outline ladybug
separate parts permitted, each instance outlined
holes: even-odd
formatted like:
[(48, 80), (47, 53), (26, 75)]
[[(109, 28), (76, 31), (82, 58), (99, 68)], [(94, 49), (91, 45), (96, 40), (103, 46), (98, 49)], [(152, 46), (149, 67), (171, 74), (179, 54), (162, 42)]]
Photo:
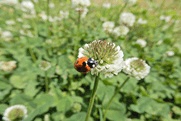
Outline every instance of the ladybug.
[(91, 70), (91, 68), (93, 68), (97, 66), (98, 65), (97, 60), (96, 62), (93, 58), (81, 57), (82, 58), (78, 58), (74, 64), (74, 67), (77, 71), (82, 73), (85, 74)]

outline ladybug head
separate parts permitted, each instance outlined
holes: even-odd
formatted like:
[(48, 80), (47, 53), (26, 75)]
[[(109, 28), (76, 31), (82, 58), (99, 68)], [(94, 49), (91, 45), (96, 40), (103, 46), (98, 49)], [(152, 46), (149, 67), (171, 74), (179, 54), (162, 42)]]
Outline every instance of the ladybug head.
[(97, 66), (98, 65), (97, 61), (92, 58), (89, 58), (87, 62), (88, 66), (91, 68), (93, 68)]

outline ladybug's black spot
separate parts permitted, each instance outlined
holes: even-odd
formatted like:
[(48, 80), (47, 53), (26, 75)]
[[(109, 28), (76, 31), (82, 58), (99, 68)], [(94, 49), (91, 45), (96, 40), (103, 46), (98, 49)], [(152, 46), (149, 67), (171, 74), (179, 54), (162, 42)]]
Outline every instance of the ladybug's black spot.
[(83, 62), (82, 65), (85, 66), (86, 66), (86, 62)]

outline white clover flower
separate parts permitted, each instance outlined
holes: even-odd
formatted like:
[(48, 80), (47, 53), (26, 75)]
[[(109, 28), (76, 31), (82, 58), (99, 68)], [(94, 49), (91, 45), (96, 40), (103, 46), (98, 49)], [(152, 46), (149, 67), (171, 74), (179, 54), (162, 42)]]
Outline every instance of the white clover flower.
[(21, 22), (23, 22), (23, 19), (21, 18), (17, 18), (16, 21)]
[(1, 38), (2, 38), (6, 41), (10, 41), (13, 37), (12, 33), (9, 31), (2, 31), (1, 34)]
[(45, 60), (41, 61), (41, 63), (39, 65), (40, 69), (46, 71), (50, 68), (51, 68), (51, 63), (47, 61), (43, 61)]
[(22, 1), (21, 3), (22, 11), (26, 12), (30, 12), (31, 14), (35, 14), (34, 4), (30, 1)]
[(139, 18), (137, 22), (139, 24), (147, 24), (147, 20), (143, 20), (142, 18)]
[(8, 25), (14, 25), (15, 23), (15, 21), (13, 20), (8, 20), (4, 22)]
[(110, 21), (107, 21), (103, 23), (102, 26), (104, 31), (108, 33), (111, 33), (112, 32), (115, 25), (114, 22)]
[(45, 20), (43, 21), (47, 20), (48, 16), (46, 15), (45, 11), (41, 11), (43, 12), (40, 12), (39, 16), (40, 16), (42, 20)]
[(51, 2), (50, 4), (49, 2), (49, 8), (54, 8), (55, 6), (55, 4)]
[(137, 0), (123, 0), (125, 3), (131, 6), (135, 4), (136, 4)]
[(11, 71), (15, 69), (17, 65), (15, 64), (18, 62), (14, 61), (5, 61), (7, 62), (3, 61), (0, 61), (0, 70), (7, 71), (5, 72)]
[(131, 14), (133, 13), (127, 12), (123, 12), (120, 16), (120, 24), (121, 24), (131, 27), (134, 25), (135, 21), (135, 15)]
[(160, 18), (160, 20), (167, 22), (169, 22), (171, 20), (171, 16), (169, 16), (161, 15)]
[(72, 0), (72, 5), (75, 7), (86, 7), (90, 6), (91, 2), (90, 4), (90, 0)]
[(123, 72), (124, 72), (129, 75), (134, 77), (139, 80), (144, 78), (149, 74), (150, 70), (150, 66), (143, 60), (136, 57), (132, 57), (134, 58), (129, 58), (124, 61), (124, 63)]
[(155, 44), (160, 45), (164, 42), (163, 41), (162, 38), (161, 40), (160, 40)]
[(23, 105), (13, 105), (15, 106), (8, 107), (5, 111), (3, 115), (3, 118), (1, 118), (5, 121), (18, 121), (16, 120), (21, 121), (27, 117), (27, 108)]
[(105, 8), (109, 9), (110, 7), (111, 9), (111, 3), (107, 2), (105, 3), (103, 3), (102, 7)]
[(0, 4), (15, 5), (18, 4), (18, 0), (0, 0)]
[(146, 46), (147, 42), (143, 39), (137, 39), (136, 44), (140, 45), (142, 48)]
[(61, 18), (63, 19), (67, 19), (69, 16), (69, 11), (62, 11), (62, 9), (59, 13)]
[(175, 52), (173, 51), (166, 51), (166, 55), (170, 57), (175, 55)]
[(122, 26), (116, 27), (113, 29), (112, 34), (113, 34), (118, 37), (120, 36), (124, 36), (128, 34), (129, 30), (129, 28), (123, 25)]
[(97, 61), (98, 63), (98, 65), (94, 68), (91, 69), (91, 74), (93, 75), (97, 75), (99, 73), (103, 74), (106, 77), (113, 77), (111, 76), (116, 75), (122, 70), (123, 66), (123, 56), (124, 56), (123, 52), (120, 47), (121, 46), (116, 46), (114, 43), (105, 41), (97, 40), (94, 41), (88, 44), (85, 44), (83, 47), (79, 48), (78, 58), (83, 57), (90, 57)]
[(76, 8), (76, 11), (80, 13), (80, 16), (81, 18), (85, 18), (86, 14), (87, 16), (88, 10), (87, 8)]

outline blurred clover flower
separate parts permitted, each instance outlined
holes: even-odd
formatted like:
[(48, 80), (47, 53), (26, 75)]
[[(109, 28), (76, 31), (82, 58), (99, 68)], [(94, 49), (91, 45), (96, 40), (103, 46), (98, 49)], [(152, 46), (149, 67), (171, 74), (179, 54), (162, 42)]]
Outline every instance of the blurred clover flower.
[(175, 55), (175, 52), (173, 51), (166, 51), (166, 53), (165, 54), (170, 57)]
[(103, 8), (107, 8), (107, 9), (111, 8), (111, 3), (107, 2), (103, 3), (102, 6)]
[(103, 23), (102, 26), (104, 31), (108, 33), (111, 33), (112, 32), (115, 25), (114, 22), (110, 21), (107, 21)]
[(9, 20), (5, 21), (6, 24), (12, 26), (10, 25), (15, 25), (15, 21), (13, 20)]
[(41, 63), (39, 65), (40, 69), (46, 71), (50, 68), (51, 68), (51, 63), (47, 61), (43, 61), (45, 60), (41, 61)]
[(137, 39), (136, 44), (140, 45), (143, 49), (144, 46), (145, 48), (147, 43), (144, 39)]
[(23, 105), (13, 105), (15, 106), (8, 107), (5, 111), (3, 115), (3, 118), (1, 118), (5, 121), (21, 121), (27, 117), (27, 108)]
[(80, 13), (80, 17), (83, 18), (85, 18), (86, 14), (87, 16), (88, 10), (87, 8), (76, 8), (75, 10)]
[(26, 12), (30, 12), (31, 14), (35, 14), (35, 11), (33, 2), (29, 1), (22, 1), (21, 3), (21, 7), (22, 11)]
[(136, 4), (137, 0), (123, 0), (126, 4), (131, 6), (135, 4)]
[(169, 22), (171, 20), (171, 16), (169, 16), (161, 15), (160, 18), (160, 20), (167, 22)]
[(120, 36), (124, 36), (128, 34), (129, 30), (129, 28), (123, 25), (120, 26), (116, 27), (115, 27), (112, 32), (112, 34), (118, 37)]
[(120, 16), (120, 24), (127, 25), (125, 26), (132, 27), (134, 25), (135, 21), (135, 15), (131, 14), (133, 13), (127, 12), (123, 12)]
[(87, 7), (91, 5), (90, 0), (72, 0), (72, 6), (76, 8), (75, 9), (79, 14), (81, 18), (84, 18), (88, 12), (88, 11)]
[(67, 19), (69, 16), (69, 11), (64, 11), (60, 10), (59, 15), (60, 13), (60, 18), (63, 19)]
[(0, 70), (2, 70), (8, 72), (14, 70), (16, 67), (16, 63), (18, 62), (14, 61), (10, 61), (4, 62), (5, 61), (0, 61)]
[(0, 4), (15, 5), (18, 4), (18, 0), (0, 0)]
[(145, 20), (141, 18), (139, 18), (137, 22), (139, 24), (147, 24), (147, 20)]
[(116, 46), (114, 43), (100, 40), (96, 40), (88, 44), (85, 44), (83, 47), (79, 48), (79, 51), (78, 58), (86, 56), (86, 57), (90, 57), (94, 59), (98, 62), (98, 64), (95, 68), (91, 69), (91, 74), (94, 75), (99, 75), (97, 74), (101, 73), (106, 77), (113, 77), (111, 76), (116, 75), (122, 70), (123, 66), (123, 56), (124, 56), (123, 52), (120, 47), (121, 46)]
[(13, 36), (11, 32), (9, 31), (2, 31), (1, 34), (1, 38), (5, 40), (5, 41), (9, 41), (12, 40)]
[(49, 8), (54, 8), (55, 6), (56, 5), (52, 2), (50, 3), (49, 4)]
[(129, 58), (125, 60), (124, 64), (123, 71), (124, 72), (129, 75), (134, 77), (138, 80), (145, 78), (149, 73), (150, 71), (150, 66), (143, 60), (136, 57), (132, 57), (134, 58)]
[(72, 0), (72, 5), (76, 7), (86, 7), (90, 6), (91, 2), (90, 4), (90, 0)]

